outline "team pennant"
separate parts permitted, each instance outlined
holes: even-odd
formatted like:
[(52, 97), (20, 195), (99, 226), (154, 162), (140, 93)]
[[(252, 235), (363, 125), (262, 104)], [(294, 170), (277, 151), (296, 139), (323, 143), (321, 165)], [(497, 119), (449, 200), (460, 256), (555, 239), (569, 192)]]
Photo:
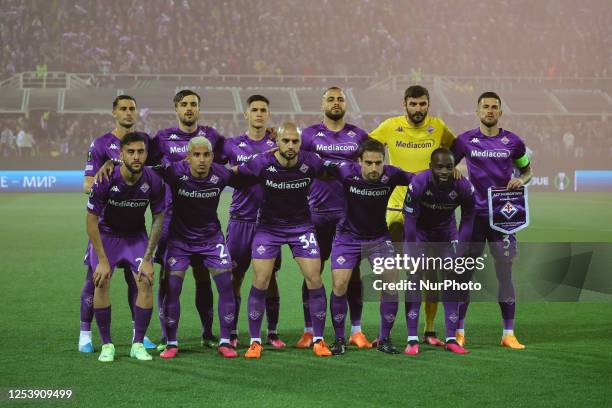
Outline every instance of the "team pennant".
[(488, 199), (489, 219), (490, 227), (495, 230), (507, 234), (513, 234), (529, 226), (528, 193), (527, 188), (523, 187), (517, 190), (509, 190), (502, 188), (492, 187), (488, 189)]

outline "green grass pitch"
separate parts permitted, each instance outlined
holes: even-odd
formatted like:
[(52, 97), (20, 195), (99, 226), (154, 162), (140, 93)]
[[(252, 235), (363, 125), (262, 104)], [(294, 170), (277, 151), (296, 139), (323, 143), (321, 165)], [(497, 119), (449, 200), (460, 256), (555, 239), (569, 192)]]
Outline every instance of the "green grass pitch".
[[(518, 303), (516, 333), (527, 346), (525, 351), (512, 351), (499, 347), (501, 328), (497, 303), (472, 304), (466, 327), (469, 356), (460, 356), (423, 346), (423, 353), (415, 357), (385, 355), (374, 350), (362, 351), (349, 350), (344, 357), (320, 359), (309, 351), (293, 349), (274, 351), (267, 349), (261, 361), (224, 360), (212, 350), (199, 347), (199, 325), (194, 304), (193, 279), (188, 275), (182, 297), (181, 352), (176, 360), (164, 361), (154, 355), (153, 362), (137, 362), (128, 358), (131, 327), (125, 296), (125, 284), (120, 274), (113, 279), (113, 319), (112, 332), (117, 351), (115, 364), (99, 364), (96, 354), (80, 354), (76, 349), (79, 326), (79, 295), (86, 269), (81, 264), (87, 240), (85, 230), (85, 194), (0, 194), (0, 338), (3, 349), (0, 355), (0, 405), (102, 407), (117, 406), (142, 407), (269, 406), (348, 406), (352, 407), (397, 406), (499, 406), (609, 406), (612, 394), (612, 303)], [(532, 225), (518, 237), (523, 242), (581, 241), (612, 242), (611, 194), (531, 193), (530, 201)], [(283, 339), (291, 346), (301, 333), (302, 319), (300, 292), (301, 278), (287, 251), (279, 278), (281, 297), (280, 333)], [(71, 401), (7, 401), (7, 389), (73, 389)], [(373, 338), (378, 330), (378, 304), (367, 303), (364, 312), (364, 331)], [(406, 337), (402, 306), (393, 334), (396, 344), (403, 347)], [(242, 346), (247, 343), (246, 304), (244, 300), (240, 324)], [(225, 226), (229, 195), (225, 193), (219, 213)], [(151, 339), (159, 338), (158, 322), (154, 315), (149, 332)], [(250, 271), (243, 287), (243, 300), (248, 296)], [(441, 307), (437, 319), (438, 331), (444, 331)], [(324, 273), (329, 295), (330, 279), (329, 265)], [(329, 340), (333, 337), (329, 321), (326, 332)], [(95, 347), (100, 347), (95, 327)]]

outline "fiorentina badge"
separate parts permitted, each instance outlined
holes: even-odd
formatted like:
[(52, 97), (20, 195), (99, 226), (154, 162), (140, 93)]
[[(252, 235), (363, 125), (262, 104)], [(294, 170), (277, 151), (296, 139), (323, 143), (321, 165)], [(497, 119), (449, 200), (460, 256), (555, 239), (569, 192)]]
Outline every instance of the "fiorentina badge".
[(527, 187), (522, 187), (517, 190), (508, 190), (504, 188), (497, 188), (493, 187), (488, 189), (488, 199), (489, 219), (490, 227), (495, 230), (507, 234), (513, 234), (525, 228), (529, 225), (529, 214), (527, 198), (528, 196)]

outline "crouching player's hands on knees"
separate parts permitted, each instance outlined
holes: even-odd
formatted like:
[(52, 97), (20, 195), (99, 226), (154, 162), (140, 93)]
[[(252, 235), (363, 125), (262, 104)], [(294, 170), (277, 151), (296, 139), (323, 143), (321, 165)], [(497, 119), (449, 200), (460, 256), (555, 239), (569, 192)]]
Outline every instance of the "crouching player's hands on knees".
[(100, 260), (94, 272), (93, 277), (93, 281), (95, 286), (100, 288), (104, 286), (108, 281), (110, 277), (110, 266), (107, 260)]
[(153, 285), (154, 274), (154, 270), (152, 260), (150, 259), (146, 260), (144, 258), (140, 265), (138, 270), (137, 279), (139, 283), (145, 278), (149, 285)]

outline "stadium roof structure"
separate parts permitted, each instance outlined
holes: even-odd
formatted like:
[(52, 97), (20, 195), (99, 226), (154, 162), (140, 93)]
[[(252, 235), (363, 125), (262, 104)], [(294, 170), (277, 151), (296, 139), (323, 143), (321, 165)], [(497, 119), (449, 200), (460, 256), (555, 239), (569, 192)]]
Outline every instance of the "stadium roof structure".
[[(382, 79), (374, 77), (316, 76), (196, 75), (78, 74), (50, 72), (41, 77), (34, 72), (25, 72), (9, 77), (0, 83), (0, 113), (24, 113), (31, 110), (48, 110), (66, 114), (75, 113), (89, 114), (108, 113), (110, 101), (119, 94), (128, 94), (136, 98), (140, 107), (149, 109), (152, 114), (174, 114), (172, 97), (178, 90), (188, 88), (201, 94), (203, 101), (203, 113), (238, 115), (244, 111), (244, 102), (251, 94), (263, 94), (271, 100), (271, 112), (293, 115), (320, 114), (322, 92), (330, 86), (339, 86), (344, 88), (351, 111), (359, 115), (390, 115), (403, 113), (402, 98), (404, 89), (413, 83), (410, 76), (396, 76)], [(426, 76), (419, 82), (430, 90), (432, 110), (434, 114), (473, 115), (477, 96), (484, 91), (495, 90), (502, 96), (504, 113), (512, 115), (583, 116), (612, 116), (612, 78), (560, 78), (430, 77)]]

